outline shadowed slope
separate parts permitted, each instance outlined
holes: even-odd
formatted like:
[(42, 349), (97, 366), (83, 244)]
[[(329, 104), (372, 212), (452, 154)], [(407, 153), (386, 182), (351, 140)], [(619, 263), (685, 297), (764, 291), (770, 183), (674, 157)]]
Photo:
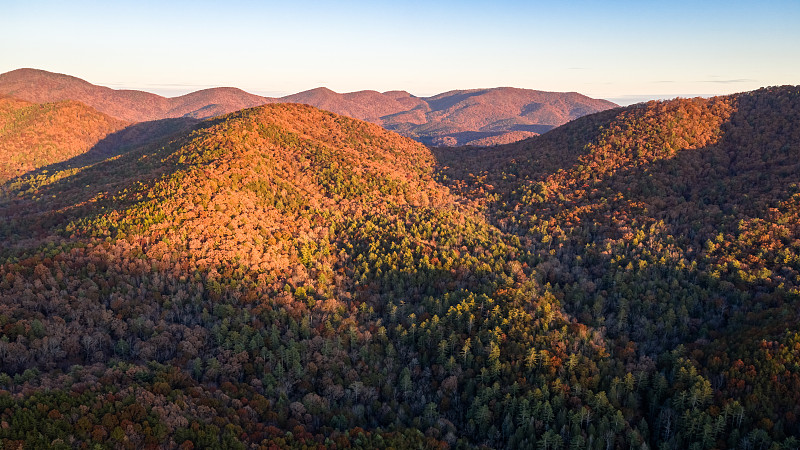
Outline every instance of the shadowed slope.
[(126, 123), (103, 114), (75, 101), (67, 101), (55, 103), (36, 104), (14, 99), (0, 97), (0, 184), (14, 177), (49, 164), (57, 163), (87, 152), (99, 142), (112, 133), (126, 127)]
[[(738, 411), (739, 417), (723, 442), (731, 448), (754, 439), (769, 443), (800, 434), (796, 420), (800, 373), (789, 348), (796, 345), (800, 296), (800, 188), (800, 133), (800, 88), (787, 86), (709, 99), (684, 99), (643, 104), (585, 117), (536, 138), (492, 150), (438, 151), (452, 185), (477, 199), (484, 199), (494, 224), (531, 242), (544, 262), (539, 266), (543, 279), (562, 292), (565, 310), (584, 323), (605, 328), (619, 350), (643, 359), (660, 357), (665, 370), (683, 374), (675, 378), (686, 383), (698, 374), (706, 378), (705, 399), (687, 426), (715, 423), (718, 410)], [(664, 424), (694, 408), (676, 397), (646, 418), (648, 423)], [(687, 443), (695, 439), (690, 429), (677, 428), (668, 438), (653, 432), (653, 438)], [(743, 422), (745, 428), (775, 423), (772, 433), (738, 431)], [(773, 378), (752, 375), (765, 372), (781, 374)], [(658, 394), (647, 401), (659, 405)]]

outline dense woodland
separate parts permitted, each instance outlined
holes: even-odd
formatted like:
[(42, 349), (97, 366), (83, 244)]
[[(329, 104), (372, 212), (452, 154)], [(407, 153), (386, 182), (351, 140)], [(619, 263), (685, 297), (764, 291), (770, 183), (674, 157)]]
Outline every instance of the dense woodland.
[(54, 103), (36, 104), (8, 97), (0, 96), (0, 183), (4, 182), (50, 164), (57, 163), (85, 153), (109, 135), (124, 128), (129, 124), (101, 113), (76, 101), (63, 101)]
[(145, 448), (536, 448), (541, 450), (642, 448), (775, 450), (800, 448), (800, 87), (778, 87), (725, 97), (652, 102), (586, 116), (528, 141), (490, 148), (430, 149), (374, 125), (304, 106), (275, 103), (191, 124), (192, 129), (92, 164), (50, 167), (8, 181), (0, 187), (0, 436), (5, 448)]

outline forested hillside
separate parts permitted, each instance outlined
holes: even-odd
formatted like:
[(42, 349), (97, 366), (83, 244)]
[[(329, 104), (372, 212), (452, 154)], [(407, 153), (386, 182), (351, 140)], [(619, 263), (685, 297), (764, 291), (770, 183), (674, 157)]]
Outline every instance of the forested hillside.
[(8, 96), (36, 103), (47, 103), (68, 100), (79, 101), (103, 113), (128, 122), (141, 122), (183, 117), (200, 118), (207, 118), (249, 107), (258, 106), (275, 100), (248, 93), (236, 88), (210, 88), (171, 98), (167, 98), (148, 92), (124, 89), (119, 90), (92, 84), (79, 78), (63, 74), (34, 69), (17, 69), (0, 75), (0, 95)]
[(158, 143), (152, 142), (106, 160), (6, 182), (0, 193), (0, 439), (6, 447), (100, 447), (469, 448), (609, 449), (614, 448), (797, 448), (800, 434), (800, 335), (797, 331), (800, 294), (800, 188), (800, 89), (786, 86), (719, 98), (655, 102), (589, 115), (528, 141), (489, 149), (431, 150), (374, 125), (300, 105), (267, 105), (207, 120)]
[(34, 104), (20, 100), (0, 96), (0, 183), (24, 174), (31, 170), (50, 164), (64, 161), (72, 157), (85, 153), (108, 135), (127, 126), (127, 123), (100, 113), (80, 103), (73, 101), (66, 101), (54, 103)]
[[(677, 446), (699, 441), (702, 447), (767, 447), (786, 438), (787, 446), (797, 446), (800, 381), (798, 336), (800, 288), (800, 228), (798, 220), (800, 169), (800, 88), (782, 87), (725, 97), (654, 102), (585, 117), (538, 138), (503, 148), (501, 152), (474, 150), (471, 155), (441, 153), (451, 186), (484, 203), (495, 226), (528, 242), (542, 262), (537, 267), (540, 279), (558, 291), (565, 313), (587, 326), (604, 331), (615, 357), (627, 361), (626, 370), (643, 365), (654, 368), (648, 387), (662, 375), (676, 384), (653, 399), (621, 397), (620, 403), (648, 407), (644, 415), (653, 444), (663, 440)], [(691, 385), (705, 389), (701, 398)]]

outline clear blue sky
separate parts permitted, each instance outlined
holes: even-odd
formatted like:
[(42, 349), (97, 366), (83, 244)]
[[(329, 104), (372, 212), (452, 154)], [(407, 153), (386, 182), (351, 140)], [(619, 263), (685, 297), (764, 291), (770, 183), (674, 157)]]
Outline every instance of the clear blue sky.
[(13, 0), (2, 5), (3, 17), (0, 28), (0, 72), (29, 67), (74, 75), (96, 84), (174, 95), (212, 86), (234, 86), (265, 95), (284, 95), (324, 85), (338, 92), (403, 89), (421, 97), (453, 89), (506, 86), (556, 91), (575, 91), (624, 103), (645, 98), (733, 93), (778, 84), (800, 84), (800, 0), (724, 1), (490, 1), (319, 1), (110, 1), (53, 1)]

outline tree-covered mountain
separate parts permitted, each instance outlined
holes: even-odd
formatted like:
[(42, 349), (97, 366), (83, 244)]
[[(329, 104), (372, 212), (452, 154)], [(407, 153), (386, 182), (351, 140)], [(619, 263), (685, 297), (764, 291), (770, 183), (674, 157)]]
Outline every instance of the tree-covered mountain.
[(340, 94), (325, 88), (319, 88), (279, 98), (257, 96), (235, 88), (211, 88), (172, 98), (134, 90), (117, 90), (95, 85), (71, 76), (32, 69), (19, 69), (0, 75), (0, 94), (39, 103), (73, 100), (79, 101), (103, 113), (131, 122), (151, 121), (169, 118), (187, 118), (204, 119), (268, 103), (302, 103), (351, 117), (375, 123), (429, 145), (443, 146), (464, 145), (492, 145), (512, 142), (538, 134), (581, 116), (617, 106), (611, 102), (593, 99), (576, 93), (559, 93), (510, 88), (479, 89), (451, 91), (427, 98), (413, 96), (405, 91), (362, 91)]
[[(451, 186), (483, 204), (496, 227), (529, 241), (543, 261), (538, 267), (541, 280), (556, 289), (566, 314), (595, 329), (601, 329), (613, 347), (612, 355), (627, 361), (626, 370), (648, 364), (674, 384), (659, 401), (638, 397), (627, 401), (629, 405), (646, 406), (650, 413), (643, 413), (653, 444), (684, 445), (695, 442), (706, 448), (768, 446), (775, 441), (797, 446), (800, 368), (797, 363), (800, 289), (799, 165), (800, 145), (800, 88), (786, 86), (723, 97), (652, 102), (582, 118), (538, 138), (490, 151), (474, 150), (471, 155), (441, 152)], [(708, 398), (686, 388), (701, 382)]]
[(523, 142), (486, 149), (439, 149), (435, 151), (371, 124), (300, 105), (266, 105), (203, 121), (180, 133), (106, 159), (39, 176), (33, 174), (6, 182), (0, 194), (0, 438), (5, 446), (197, 447), (360, 448), (796, 448), (800, 431), (798, 303), (800, 299), (798, 203), (800, 88), (783, 87), (724, 97), (649, 103), (593, 114)]

